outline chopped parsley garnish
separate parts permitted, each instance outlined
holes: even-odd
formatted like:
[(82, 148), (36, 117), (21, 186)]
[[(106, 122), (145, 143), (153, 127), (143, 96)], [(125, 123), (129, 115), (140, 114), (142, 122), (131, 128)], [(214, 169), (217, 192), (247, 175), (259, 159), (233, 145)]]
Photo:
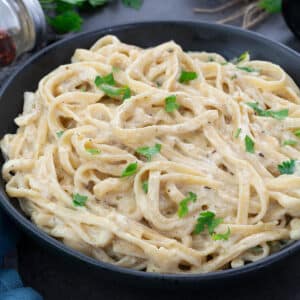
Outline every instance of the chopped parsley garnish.
[(215, 61), (214, 57), (210, 56), (208, 58), (208, 62), (214, 62)]
[(88, 197), (84, 195), (79, 195), (81, 194), (77, 193), (72, 195), (73, 203), (74, 206), (85, 206), (86, 200), (87, 202)]
[(246, 67), (241, 67), (237, 66), (237, 69), (247, 72), (250, 72), (248, 73), (253, 72), (260, 72), (258, 70), (251, 67), (248, 67), (244, 66)]
[(86, 148), (86, 151), (93, 155), (96, 155), (101, 153), (101, 151), (99, 149), (95, 148)]
[(212, 235), (212, 239), (216, 241), (219, 240), (228, 240), (229, 237), (231, 233), (229, 226), (227, 229), (227, 232), (223, 234), (219, 233), (220, 234), (214, 233)]
[[(269, 110), (265, 110), (259, 107), (258, 103), (249, 103), (245, 103), (250, 107), (256, 112), (258, 116), (269, 117), (276, 118), (274, 119), (281, 120), (287, 117), (289, 112), (288, 109), (284, 109), (277, 111)], [(300, 132), (299, 133), (300, 135)]]
[(127, 7), (133, 8), (137, 10), (140, 9), (141, 5), (142, 7), (143, 1), (144, 0), (122, 0), (122, 2), (125, 6), (129, 6)]
[(223, 234), (219, 234), (215, 233), (215, 231), (216, 227), (220, 225), (223, 221), (223, 219), (221, 218), (215, 218), (215, 213), (214, 213), (210, 211), (205, 211), (200, 213), (194, 230), (194, 234), (198, 234), (202, 232), (207, 228), (209, 233), (212, 237), (212, 239), (217, 240), (228, 240), (230, 234), (230, 230), (229, 226), (227, 232)]
[(148, 181), (146, 180), (147, 181), (143, 181), (142, 184), (142, 188), (145, 193), (148, 193)]
[(181, 201), (179, 204), (178, 215), (181, 218), (187, 215), (188, 213), (188, 204), (191, 202), (195, 202), (197, 200), (197, 196), (196, 194), (192, 192), (188, 192), (188, 196), (182, 200)]
[(60, 138), (64, 133), (64, 131), (60, 131), (56, 132), (57, 137)]
[(147, 159), (147, 161), (151, 161), (152, 157), (153, 156), (160, 152), (161, 148), (161, 144), (155, 144), (155, 146), (151, 147), (145, 146), (147, 147), (141, 147), (136, 149), (136, 152), (146, 157)]
[(137, 162), (133, 163), (130, 163), (123, 171), (121, 175), (121, 177), (127, 177), (133, 175), (137, 172), (138, 164)]
[(297, 141), (293, 140), (285, 140), (283, 143), (284, 146), (290, 145), (291, 146), (295, 146), (297, 143)]
[(231, 61), (233, 64), (237, 64), (245, 60), (249, 57), (249, 53), (250, 52), (246, 51), (243, 53), (238, 57), (233, 58)]
[(300, 137), (300, 129), (298, 129), (293, 132), (295, 136)]
[(290, 159), (292, 160), (285, 161), (278, 165), (278, 169), (281, 175), (282, 174), (293, 174), (295, 171), (295, 166), (296, 168), (295, 161), (296, 160)]
[(254, 153), (254, 145), (255, 145), (253, 140), (247, 135), (245, 137), (245, 144), (246, 152), (253, 153)]
[(94, 81), (96, 86), (99, 87), (100, 87), (101, 84), (115, 85), (115, 81), (114, 78), (113, 73), (111, 73), (107, 75), (102, 77), (100, 76), (96, 76), (95, 81)]
[(131, 91), (129, 87), (127, 86), (118, 88), (114, 85), (116, 84), (114, 78), (113, 73), (111, 73), (103, 77), (97, 76), (96, 77), (94, 82), (96, 86), (102, 90), (105, 94), (111, 97), (113, 97), (122, 96), (122, 100), (125, 100), (131, 97)]
[(258, 6), (263, 9), (270, 13), (277, 13), (281, 12), (282, 8), (282, 0), (261, 0), (258, 2)]
[(179, 78), (179, 82), (181, 83), (185, 83), (193, 80), (197, 78), (198, 76), (196, 72), (190, 72), (182, 70), (182, 71)]
[(131, 97), (131, 91), (129, 87), (127, 86), (126, 86), (121, 89), (123, 89), (122, 92), (123, 96), (122, 100), (125, 100)]
[(235, 133), (234, 136), (234, 138), (238, 138), (241, 132), (241, 128), (238, 128)]
[(176, 102), (176, 95), (172, 95), (165, 98), (165, 111), (168, 112), (172, 112), (176, 110), (179, 110), (177, 109), (181, 106)]
[(78, 13), (72, 10), (68, 10), (59, 14), (52, 18), (51, 17), (47, 17), (47, 21), (56, 32), (61, 34), (73, 31), (75, 32), (80, 31), (83, 20)]

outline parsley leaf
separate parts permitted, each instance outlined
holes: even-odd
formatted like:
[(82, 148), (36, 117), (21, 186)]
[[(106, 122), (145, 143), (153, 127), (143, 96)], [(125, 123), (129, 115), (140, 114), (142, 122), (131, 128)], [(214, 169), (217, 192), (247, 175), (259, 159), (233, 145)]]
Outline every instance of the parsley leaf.
[(85, 206), (85, 204), (88, 198), (87, 196), (78, 194), (77, 192), (76, 194), (74, 194), (72, 195), (73, 201), (73, 205), (76, 206)]
[(109, 2), (109, 0), (88, 0), (89, 4), (94, 7), (101, 6)]
[(147, 181), (143, 181), (142, 184), (142, 188), (145, 193), (148, 193), (148, 181), (146, 180)]
[(195, 202), (197, 200), (197, 196), (196, 194), (192, 192), (188, 192), (188, 196), (182, 200), (181, 201), (179, 204), (178, 215), (181, 218), (187, 215), (188, 213), (188, 204), (191, 202)]
[(60, 138), (64, 133), (64, 131), (60, 131), (56, 132), (57, 137)]
[(293, 132), (295, 136), (300, 137), (300, 129), (298, 129)]
[(48, 23), (52, 26), (55, 31), (62, 34), (65, 33), (73, 31), (75, 32), (80, 30), (83, 21), (82, 19), (77, 12), (69, 10), (62, 13), (52, 18), (48, 17), (47, 19)]
[(293, 140), (285, 140), (283, 143), (284, 146), (291, 145), (289, 146), (293, 146), (297, 144), (297, 141)]
[(234, 138), (238, 138), (241, 132), (241, 128), (238, 128), (235, 133), (234, 136)]
[(293, 174), (295, 170), (296, 165), (295, 164), (295, 160), (291, 159), (292, 160), (282, 162), (282, 163), (278, 165), (278, 169), (281, 175), (282, 174)]
[(111, 97), (122, 96), (122, 100), (126, 100), (126, 99), (131, 97), (131, 91), (129, 87), (128, 86), (122, 87), (121, 88), (115, 87), (115, 82), (114, 78), (113, 73), (111, 73), (103, 77), (97, 76), (96, 77), (94, 81), (95, 85), (99, 88), (107, 95)]
[(281, 12), (282, 8), (282, 0), (261, 0), (258, 2), (258, 6), (263, 9), (270, 13), (277, 13)]
[(220, 218), (215, 218), (215, 213), (214, 213), (210, 211), (205, 211), (200, 213), (198, 219), (197, 218), (197, 223), (194, 230), (194, 234), (198, 234), (204, 231), (206, 227), (207, 227), (210, 234), (213, 234), (215, 229), (223, 220)]
[(153, 156), (158, 153), (160, 152), (161, 148), (161, 144), (155, 144), (155, 146), (154, 147), (150, 147), (146, 146), (147, 147), (141, 147), (136, 149), (136, 152), (146, 157), (147, 159), (147, 161), (151, 161), (152, 157)]
[(243, 53), (238, 57), (233, 58), (231, 61), (231, 63), (236, 64), (240, 63), (241, 62), (246, 60), (249, 56), (249, 52), (247, 51), (246, 51)]
[(248, 67), (244, 66), (246, 67), (241, 67), (237, 66), (237, 69), (247, 72), (250, 72), (248, 73), (253, 72), (258, 72), (260, 71), (251, 67)]
[(99, 149), (95, 148), (87, 148), (86, 151), (93, 155), (96, 155), (101, 153), (101, 151)]
[(143, 3), (143, 0), (122, 0), (123, 5), (125, 5), (125, 6), (133, 8), (139, 10)]
[(168, 112), (172, 112), (178, 109), (180, 106), (176, 101), (176, 95), (172, 95), (165, 98), (165, 111)]
[(254, 153), (254, 142), (247, 134), (245, 137), (245, 144), (246, 152), (253, 153)]
[(179, 82), (181, 83), (185, 83), (190, 81), (196, 79), (198, 76), (196, 72), (189, 72), (182, 70), (181, 74), (179, 78)]
[(136, 162), (134, 163), (132, 163), (127, 166), (123, 171), (121, 175), (121, 177), (127, 177), (133, 175), (137, 172), (138, 163)]
[(131, 91), (129, 87), (127, 86), (123, 87), (122, 90), (123, 97), (122, 99), (123, 101), (131, 97)]
[(228, 240), (229, 237), (231, 233), (230, 229), (228, 226), (227, 232), (223, 234), (218, 233), (220, 234), (214, 233), (212, 235), (212, 239), (216, 241), (219, 240)]
[(223, 218), (215, 218), (215, 213), (214, 213), (210, 211), (205, 211), (200, 213), (198, 219), (197, 218), (197, 223), (194, 230), (194, 234), (198, 234), (202, 232), (207, 228), (210, 235), (211, 235), (212, 239), (216, 241), (219, 240), (228, 240), (229, 237), (231, 232), (229, 226), (227, 232), (223, 234), (219, 234), (215, 233), (215, 228), (220, 225), (219, 224), (223, 222)]
[[(258, 116), (270, 117), (274, 118), (278, 120), (281, 120), (287, 117), (289, 112), (288, 109), (283, 109), (278, 111), (268, 110), (261, 109), (258, 105), (258, 103), (245, 103), (250, 107), (256, 112)], [(300, 132), (299, 133), (300, 135)]]
[(115, 82), (114, 78), (113, 73), (111, 73), (103, 77), (100, 76), (96, 76), (95, 80), (94, 82), (97, 87), (100, 87), (101, 84), (115, 85)]

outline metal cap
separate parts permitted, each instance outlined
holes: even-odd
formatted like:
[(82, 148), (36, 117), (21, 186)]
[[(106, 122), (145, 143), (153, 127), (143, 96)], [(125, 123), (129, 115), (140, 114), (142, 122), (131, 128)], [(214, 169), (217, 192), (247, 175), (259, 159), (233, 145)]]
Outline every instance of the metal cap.
[(29, 14), (32, 18), (34, 24), (35, 32), (35, 47), (36, 47), (42, 44), (46, 41), (46, 36), (47, 28), (46, 19), (42, 8), (38, 0), (23, 0), (23, 3)]

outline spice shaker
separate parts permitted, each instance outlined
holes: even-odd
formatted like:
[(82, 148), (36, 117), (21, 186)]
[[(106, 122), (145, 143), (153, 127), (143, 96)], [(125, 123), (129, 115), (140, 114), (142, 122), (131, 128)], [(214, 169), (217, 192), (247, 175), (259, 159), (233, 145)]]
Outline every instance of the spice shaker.
[(41, 44), (45, 41), (46, 31), (46, 20), (42, 9), (38, 0), (0, 0), (0, 68), (11, 64), (19, 55), (32, 49), (36, 46)]

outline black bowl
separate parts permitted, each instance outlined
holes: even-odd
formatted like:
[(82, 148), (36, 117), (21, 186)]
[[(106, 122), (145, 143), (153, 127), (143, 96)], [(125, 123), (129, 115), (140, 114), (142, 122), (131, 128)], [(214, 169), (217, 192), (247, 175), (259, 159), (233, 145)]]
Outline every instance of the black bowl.
[[(5, 84), (0, 93), (0, 136), (16, 130), (13, 120), (22, 110), (24, 91), (36, 91), (39, 80), (46, 74), (58, 66), (69, 62), (75, 48), (88, 48), (99, 38), (107, 34), (113, 34), (119, 37), (124, 42), (144, 47), (150, 47), (169, 40), (174, 40), (186, 50), (199, 50), (217, 52), (229, 59), (238, 55), (248, 50), (253, 58), (271, 61), (283, 67), (300, 86), (300, 56), (294, 51), (278, 43), (266, 39), (260, 35), (233, 27), (220, 25), (196, 22), (150, 22), (124, 25), (76, 35), (49, 46), (35, 55), (22, 66), (17, 71)], [(10, 199), (5, 191), (5, 182), (0, 178), (0, 204), (11, 217), (24, 231), (47, 248), (53, 250), (64, 257), (66, 261), (71, 260), (76, 266), (96, 272), (103, 278), (116, 280), (120, 282), (136, 284), (138, 282), (139, 287), (143, 286), (160, 287), (190, 287), (208, 285), (212, 283), (216, 286), (216, 281), (224, 283), (236, 279), (267, 267), (276, 262), (283, 259), (300, 248), (300, 242), (292, 243), (281, 251), (259, 261), (240, 268), (227, 270), (205, 274), (191, 274), (173, 275), (149, 273), (122, 268), (90, 258), (66, 246), (60, 242), (49, 236), (38, 228), (26, 218), (20, 208), (16, 199)]]

